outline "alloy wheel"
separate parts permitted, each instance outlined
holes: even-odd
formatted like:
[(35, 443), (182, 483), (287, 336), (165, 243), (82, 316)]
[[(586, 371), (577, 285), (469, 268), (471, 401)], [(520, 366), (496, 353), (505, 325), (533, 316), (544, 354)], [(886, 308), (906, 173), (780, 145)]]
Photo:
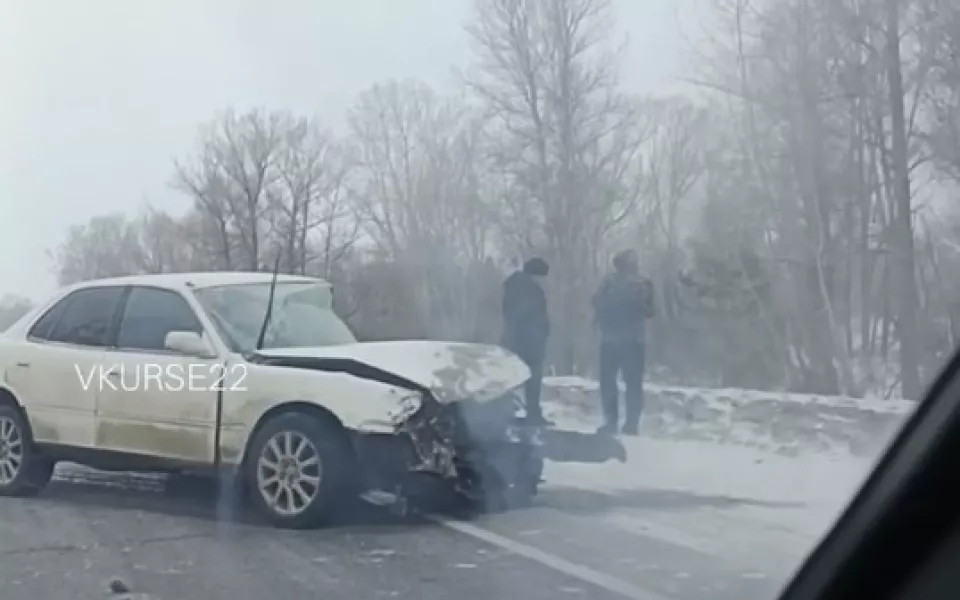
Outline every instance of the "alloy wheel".
[(19, 428), (14, 420), (5, 416), (0, 418), (0, 484), (7, 485), (13, 482), (17, 477), (23, 464), (24, 454), (23, 439)]
[(296, 516), (306, 510), (318, 495), (322, 474), (322, 467), (317, 449), (311, 440), (299, 432), (286, 430), (275, 434), (263, 445), (257, 464), (257, 485), (260, 493), (271, 510), (281, 516)]

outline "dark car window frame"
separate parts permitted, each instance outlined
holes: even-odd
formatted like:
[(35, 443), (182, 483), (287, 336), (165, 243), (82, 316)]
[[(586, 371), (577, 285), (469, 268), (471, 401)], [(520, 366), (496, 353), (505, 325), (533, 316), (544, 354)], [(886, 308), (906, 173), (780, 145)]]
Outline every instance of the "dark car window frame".
[(143, 291), (147, 290), (175, 296), (182, 302), (192, 317), (197, 332), (202, 335), (206, 329), (200, 316), (184, 294), (176, 290), (164, 287), (147, 285), (130, 286), (116, 317), (116, 328), (113, 339), (114, 343), (109, 349), (115, 351), (170, 356), (185, 356), (182, 353), (166, 349), (148, 348), (143, 348), (132, 346), (120, 346), (120, 334), (126, 322), (127, 310), (130, 304), (130, 299), (137, 290)]
[[(106, 349), (111, 347), (116, 337), (118, 316), (124, 308), (128, 290), (127, 286), (104, 285), (83, 287), (72, 291), (57, 301), (39, 316), (30, 327), (26, 336), (28, 340), (36, 343), (53, 344), (84, 348)], [(94, 291), (104, 291), (106, 290), (115, 291), (120, 295), (110, 317), (106, 334), (102, 344), (88, 344), (69, 341), (50, 339), (60, 325), (64, 316), (70, 308), (72, 303), (82, 294)], [(37, 329), (48, 316), (54, 319), (49, 329), (43, 336), (37, 335)]]

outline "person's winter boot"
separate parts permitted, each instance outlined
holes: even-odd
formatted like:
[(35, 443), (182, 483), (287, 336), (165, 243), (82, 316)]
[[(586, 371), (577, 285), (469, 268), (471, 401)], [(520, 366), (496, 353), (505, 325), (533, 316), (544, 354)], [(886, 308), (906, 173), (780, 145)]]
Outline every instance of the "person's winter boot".
[(597, 433), (599, 435), (615, 435), (617, 431), (616, 425), (612, 423), (607, 423), (598, 428)]
[(542, 413), (536, 412), (532, 412), (524, 419), (525, 423), (535, 426), (544, 427), (551, 427), (555, 425), (555, 423), (545, 418)]
[(638, 423), (634, 422), (627, 422), (622, 429), (622, 434), (629, 436), (638, 436)]

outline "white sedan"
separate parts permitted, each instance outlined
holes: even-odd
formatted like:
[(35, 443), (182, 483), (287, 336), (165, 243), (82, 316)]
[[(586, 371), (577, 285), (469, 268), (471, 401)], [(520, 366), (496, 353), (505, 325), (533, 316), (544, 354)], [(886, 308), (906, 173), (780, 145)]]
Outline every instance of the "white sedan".
[(241, 484), (260, 511), (278, 527), (312, 527), (362, 490), (377, 489), (427, 497), (445, 491), (480, 501), (535, 494), (542, 468), (537, 429), (519, 425), (517, 391), (530, 374), (519, 358), (495, 346), (425, 341), (359, 343), (333, 310), (331, 285), (320, 279), (264, 273), (184, 273), (126, 277), (86, 282), (66, 288), (6, 330), (0, 339), (0, 495), (32, 495), (45, 488), (57, 461), (71, 461), (106, 470), (226, 473)]

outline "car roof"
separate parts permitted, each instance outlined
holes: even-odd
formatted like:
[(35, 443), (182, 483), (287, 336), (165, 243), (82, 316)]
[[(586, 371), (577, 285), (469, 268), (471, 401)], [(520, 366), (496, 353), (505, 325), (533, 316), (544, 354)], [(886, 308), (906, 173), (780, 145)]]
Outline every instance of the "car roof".
[[(0, 337), (23, 335), (25, 331), (37, 318), (74, 291), (93, 287), (116, 286), (152, 286), (184, 292), (188, 290), (224, 286), (264, 283), (270, 283), (273, 277), (273, 272), (222, 271), (224, 272), (192, 272), (134, 275), (88, 280), (63, 287), (24, 315), (15, 323), (1, 333)], [(309, 283), (330, 286), (329, 282), (320, 278), (283, 274), (277, 274), (277, 283)]]
[[(262, 283), (269, 283), (273, 277), (273, 272), (253, 272), (225, 271), (223, 272), (196, 272), (135, 275), (89, 280), (70, 286), (70, 290), (80, 289), (88, 287), (137, 285), (146, 286), (153, 286), (177, 289), (189, 288), (193, 289), (232, 285), (238, 285)], [(278, 274), (277, 279), (278, 283), (301, 283), (330, 284), (323, 279), (298, 275)]]

